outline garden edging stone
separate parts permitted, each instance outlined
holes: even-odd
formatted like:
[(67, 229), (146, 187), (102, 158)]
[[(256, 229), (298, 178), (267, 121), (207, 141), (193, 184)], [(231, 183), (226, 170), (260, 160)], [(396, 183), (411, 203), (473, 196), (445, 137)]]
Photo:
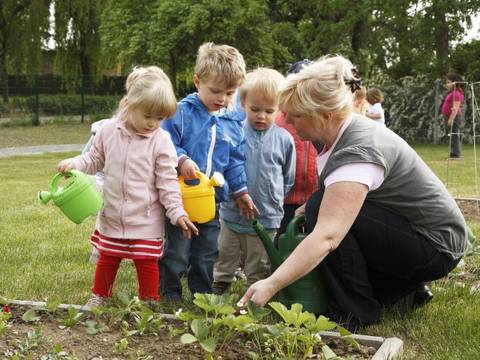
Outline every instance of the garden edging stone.
[[(392, 337), (386, 338), (382, 337), (357, 334), (352, 334), (353, 338), (360, 344), (373, 347), (377, 349), (371, 360), (393, 360), (399, 358), (403, 353), (403, 341), (396, 337)], [(47, 302), (18, 300), (11, 300), (10, 304), (33, 307), (45, 307)], [(65, 310), (71, 307), (84, 312), (90, 312), (91, 308), (85, 305), (65, 304), (60, 304), (57, 308)], [(328, 337), (334, 338), (342, 336), (337, 332), (323, 331), (318, 334), (323, 337)], [(159, 314), (160, 317), (166, 320), (176, 320), (178, 316), (171, 314)]]

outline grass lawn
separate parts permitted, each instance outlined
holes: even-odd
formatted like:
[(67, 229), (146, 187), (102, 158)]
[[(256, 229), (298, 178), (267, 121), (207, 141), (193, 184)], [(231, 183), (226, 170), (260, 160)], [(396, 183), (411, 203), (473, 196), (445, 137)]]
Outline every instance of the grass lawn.
[[(72, 223), (52, 205), (44, 206), (36, 202), (37, 190), (48, 189), (58, 161), (75, 153), (57, 154), (6, 158), (0, 158), (0, 252), (1, 256), (0, 295), (10, 299), (59, 300), (64, 303), (82, 304), (89, 298), (95, 266), (88, 263), (90, 248), (88, 240), (94, 225), (94, 219), (90, 219), (79, 226)], [(382, 324), (366, 329), (365, 333), (370, 335), (397, 336), (405, 341), (405, 359), (478, 359), (480, 355), (480, 292), (470, 294), (471, 286), (479, 283), (480, 267), (480, 255), (465, 257), (466, 266), (448, 277), (432, 284), (435, 297), (429, 305), (404, 315), (396, 311), (388, 311)], [(473, 152), (471, 147), (465, 146), (463, 150), (464, 160), (448, 163), (449, 176), (459, 182), (449, 187), (453, 194), (453, 189), (463, 196), (478, 195), (473, 177)], [(419, 153), (439, 176), (445, 181), (447, 164), (445, 160), (448, 150), (446, 146), (422, 146), (416, 147)], [(131, 262), (123, 262), (113, 291), (135, 296), (137, 289), (135, 270)], [(79, 143), (88, 138), (89, 125), (75, 127), (78, 133), (85, 131), (77, 140), (65, 140), (65, 143)], [(475, 235), (480, 238), (480, 224), (470, 223)], [(0, 132), (15, 130), (15, 128), (1, 128)], [(26, 146), (34, 144), (22, 143)]]
[(83, 123), (75, 122), (77, 123), (55, 123), (43, 124), (37, 127), (29, 126), (12, 126), (10, 127), (0, 126), (0, 148), (29, 146), (57, 144), (81, 144), (86, 143), (90, 136), (90, 128), (91, 124), (87, 122)]

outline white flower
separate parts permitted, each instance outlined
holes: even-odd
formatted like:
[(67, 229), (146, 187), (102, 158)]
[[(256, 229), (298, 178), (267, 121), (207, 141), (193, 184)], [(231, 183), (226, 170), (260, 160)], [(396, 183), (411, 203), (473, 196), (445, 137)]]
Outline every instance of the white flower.
[(175, 313), (176, 316), (179, 316), (182, 312), (182, 308), (179, 308)]
[(241, 300), (237, 302), (236, 306), (242, 308), (240, 307), (244, 307), (245, 304), (244, 304)]
[(248, 312), (244, 309), (241, 309), (240, 312), (241, 315), (246, 315), (247, 313)]

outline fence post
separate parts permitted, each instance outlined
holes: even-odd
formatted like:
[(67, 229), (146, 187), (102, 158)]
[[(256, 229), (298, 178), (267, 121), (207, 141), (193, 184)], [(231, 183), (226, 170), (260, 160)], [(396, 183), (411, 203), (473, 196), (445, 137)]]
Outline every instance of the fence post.
[(439, 119), (440, 99), (440, 84), (441, 80), (436, 78), (435, 83), (435, 104), (434, 108), (435, 113), (434, 115), (433, 136), (433, 143), (436, 144), (438, 143), (439, 131)]
[(84, 89), (85, 75), (82, 75), (81, 88), (80, 90), (81, 94), (81, 122), (83, 125), (84, 121), (84, 112), (85, 114), (84, 107)]
[(40, 125), (39, 114), (39, 84), (38, 86), (39, 79), (38, 75), (34, 75), (34, 83), (35, 103), (35, 107), (34, 126), (38, 126)]

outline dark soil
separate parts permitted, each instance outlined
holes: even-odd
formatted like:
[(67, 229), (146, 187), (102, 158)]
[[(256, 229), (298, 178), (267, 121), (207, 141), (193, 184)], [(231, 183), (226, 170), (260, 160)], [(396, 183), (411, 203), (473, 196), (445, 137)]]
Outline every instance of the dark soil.
[[(0, 337), (0, 359), (10, 359), (16, 352), (21, 356), (18, 358), (51, 360), (56, 359), (93, 359), (97, 360), (114, 359), (131, 359), (144, 360), (163, 359), (167, 360), (176, 359), (182, 360), (205, 359), (207, 355), (198, 344), (182, 345), (177, 337), (171, 338), (168, 331), (168, 325), (174, 323), (166, 320), (158, 334), (135, 335), (128, 337), (128, 348), (123, 354), (113, 353), (114, 344), (119, 342), (123, 337), (121, 329), (110, 329), (106, 332), (90, 335), (86, 333), (86, 327), (81, 324), (68, 328), (60, 329), (57, 319), (61, 315), (43, 315), (39, 323), (27, 323), (20, 318), (28, 308), (26, 307), (12, 305), (12, 316), (9, 321), (9, 326), (4, 335)], [(324, 339), (336, 354), (343, 357), (349, 355), (351, 359), (361, 360), (370, 359), (377, 350), (373, 347), (361, 346), (359, 351), (353, 348), (340, 339)], [(215, 352), (214, 359), (250, 359), (248, 352), (254, 350), (239, 337), (230, 346)], [(41, 340), (38, 346), (31, 348), (25, 352), (20, 352), (21, 344), (25, 344), (28, 332), (41, 327)], [(55, 347), (62, 350), (66, 355), (53, 355)], [(309, 357), (313, 359), (322, 357)]]
[(456, 200), (458, 205), (464, 216), (466, 220), (468, 220), (480, 223), (480, 201), (475, 200), (457, 199)]

